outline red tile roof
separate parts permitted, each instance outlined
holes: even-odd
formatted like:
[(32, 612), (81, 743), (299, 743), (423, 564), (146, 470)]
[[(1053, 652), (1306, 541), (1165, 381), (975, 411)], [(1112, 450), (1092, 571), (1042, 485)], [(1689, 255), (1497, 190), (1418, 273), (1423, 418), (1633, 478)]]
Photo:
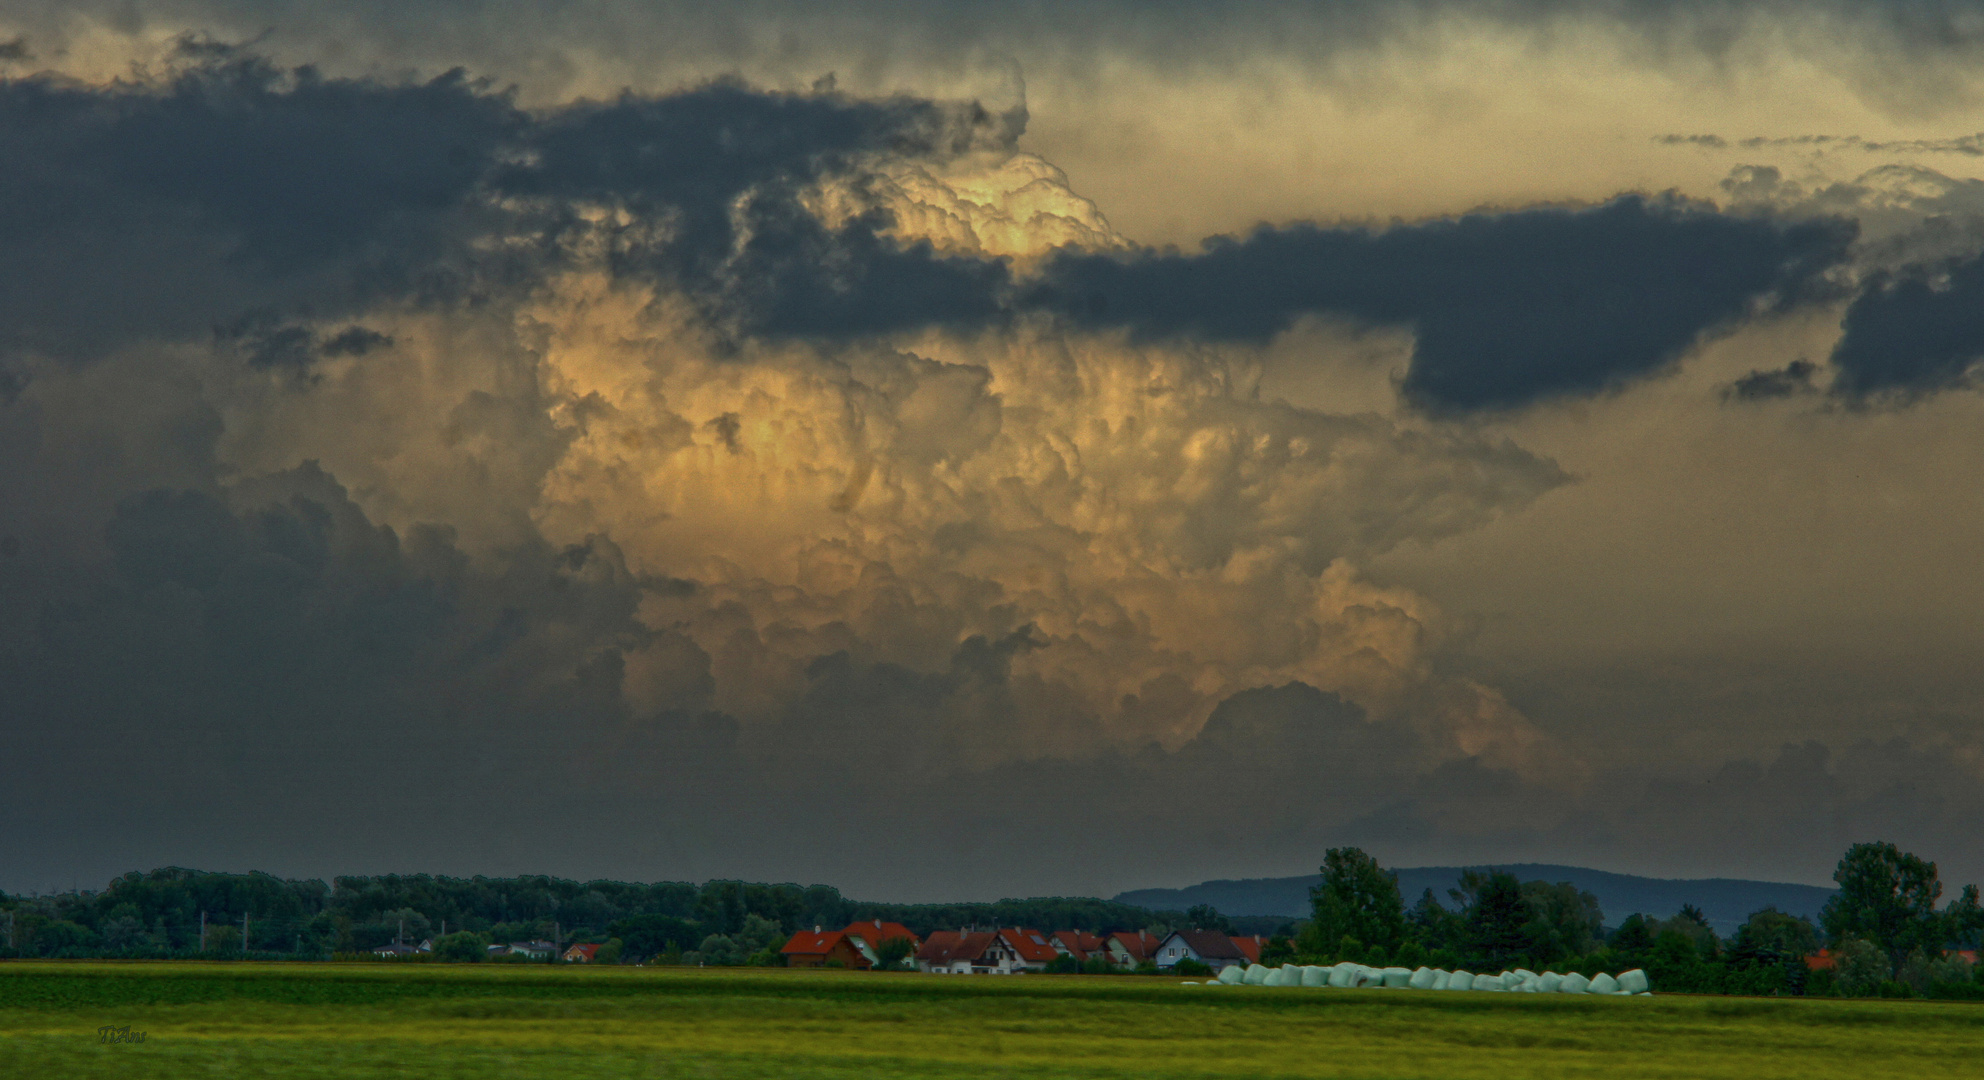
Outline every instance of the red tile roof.
[(1105, 945), (1102, 939), (1093, 933), (1082, 931), (1064, 930), (1052, 933), (1050, 944), (1058, 942), (1076, 959), (1087, 959), (1089, 955), (1104, 950)]
[(860, 937), (872, 947), (892, 938), (907, 937), (914, 946), (920, 944), (920, 939), (901, 923), (878, 920), (868, 920), (849, 924), (842, 932), (847, 935)]
[(1832, 956), (1829, 949), (1822, 949), (1817, 953), (1805, 956), (1805, 963), (1809, 970), (1832, 970), (1836, 965), (1836, 958)]
[(1265, 939), (1258, 935), (1252, 936), (1230, 936), (1231, 941), (1245, 959), (1252, 963), (1259, 963), (1263, 944)]
[(782, 949), (781, 953), (787, 955), (827, 955), (844, 936), (843, 932), (837, 931), (802, 930), (794, 935)]
[(1001, 936), (1026, 963), (1045, 963), (1053, 960), (1059, 955), (1043, 933), (1037, 930), (1018, 927), (999, 930)]
[(575, 955), (581, 957), (586, 961), (591, 961), (595, 959), (597, 950), (602, 946), (598, 944), (578, 944), (567, 949), (564, 955), (565, 959), (572, 959)]
[(1136, 962), (1152, 959), (1160, 942), (1155, 936), (1143, 931), (1134, 932), (1113, 932), (1107, 937), (1120, 945)]
[(976, 961), (998, 937), (993, 932), (934, 931), (914, 954), (918, 962), (947, 966), (957, 961)]

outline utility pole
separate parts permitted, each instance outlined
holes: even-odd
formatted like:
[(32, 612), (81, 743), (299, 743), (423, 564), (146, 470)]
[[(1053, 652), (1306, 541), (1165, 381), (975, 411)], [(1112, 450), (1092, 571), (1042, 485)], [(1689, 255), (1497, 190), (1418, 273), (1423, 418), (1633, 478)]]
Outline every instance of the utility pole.
[(245, 955), (249, 949), (249, 915), (246, 909), (244, 909), (243, 920), (242, 943), (242, 951)]
[(206, 938), (206, 914), (203, 909), (200, 912), (199, 948), (201, 952), (205, 952)]
[(404, 947), (404, 916), (400, 916), (398, 926), (398, 932), (396, 938), (396, 944)]

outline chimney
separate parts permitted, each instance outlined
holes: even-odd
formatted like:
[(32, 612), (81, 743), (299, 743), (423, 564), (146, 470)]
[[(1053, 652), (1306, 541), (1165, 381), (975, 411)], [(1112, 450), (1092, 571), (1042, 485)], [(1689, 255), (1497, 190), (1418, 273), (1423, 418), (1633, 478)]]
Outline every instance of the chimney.
[(820, 925), (816, 923), (814, 931), (816, 935), (821, 933), (822, 929)]

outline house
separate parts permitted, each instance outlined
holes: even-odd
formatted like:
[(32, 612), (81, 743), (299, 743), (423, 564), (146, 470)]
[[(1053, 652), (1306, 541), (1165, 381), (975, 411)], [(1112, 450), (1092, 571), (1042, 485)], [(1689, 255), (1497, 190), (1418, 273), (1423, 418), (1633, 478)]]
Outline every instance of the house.
[(1234, 945), (1238, 948), (1249, 963), (1260, 963), (1262, 952), (1266, 939), (1259, 935), (1245, 936), (1229, 935)]
[(387, 958), (395, 958), (420, 954), (421, 950), (404, 944), (395, 943), (373, 949), (374, 955)]
[(575, 944), (567, 949), (562, 955), (562, 959), (567, 962), (588, 963), (594, 961), (598, 950), (601, 946), (597, 944)]
[(557, 953), (556, 944), (547, 941), (538, 940), (534, 941), (510, 943), (505, 951), (510, 955), (522, 955), (534, 960), (548, 960)]
[(1808, 969), (1813, 971), (1826, 970), (1832, 970), (1836, 968), (1837, 958), (1832, 955), (1829, 949), (1821, 949), (1817, 953), (1805, 956), (1805, 963)]
[(865, 954), (857, 943), (858, 939), (851, 939), (844, 931), (826, 931), (817, 925), (810, 931), (803, 930), (793, 935), (780, 952), (789, 967), (821, 967), (833, 962), (847, 968), (868, 969), (874, 962), (871, 956)]
[(1130, 932), (1113, 932), (1103, 940), (1104, 954), (1114, 966), (1128, 971), (1152, 959), (1159, 944), (1159, 939), (1146, 931)]
[(880, 963), (880, 959), (876, 951), (883, 942), (898, 938), (907, 940), (913, 952), (922, 943), (917, 936), (900, 923), (883, 921), (878, 919), (852, 923), (840, 932), (848, 937), (870, 966)]
[(999, 930), (1000, 935), (1012, 948), (1018, 956), (1020, 965), (1028, 970), (1043, 971), (1047, 965), (1060, 955), (1050, 942), (1047, 936), (1036, 930), (1019, 928)]
[(993, 931), (938, 931), (933, 933), (915, 953), (918, 971), (947, 974), (1009, 974), (1041, 970), (1058, 955), (1046, 936), (1038, 931), (1021, 928), (1001, 929)]
[(1234, 965), (1244, 966), (1252, 962), (1242, 947), (1243, 940), (1216, 931), (1198, 930), (1174, 931), (1159, 944), (1153, 958), (1160, 970), (1172, 968), (1181, 961), (1190, 960), (1206, 965), (1216, 971)]
[(1078, 961), (1085, 961), (1091, 957), (1105, 952), (1106, 947), (1102, 938), (1092, 933), (1085, 931), (1064, 930), (1053, 932), (1049, 937), (1049, 943), (1059, 955), (1071, 957)]

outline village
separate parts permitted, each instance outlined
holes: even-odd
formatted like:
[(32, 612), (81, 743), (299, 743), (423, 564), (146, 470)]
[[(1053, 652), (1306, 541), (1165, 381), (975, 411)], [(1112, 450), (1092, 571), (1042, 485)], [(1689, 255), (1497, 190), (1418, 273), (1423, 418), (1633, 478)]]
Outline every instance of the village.
[(891, 968), (911, 961), (916, 971), (934, 974), (1015, 974), (1075, 969), (1132, 972), (1142, 969), (1173, 970), (1181, 961), (1201, 964), (1215, 972), (1229, 966), (1259, 963), (1265, 937), (1232, 935), (1208, 930), (1179, 930), (1161, 938), (1145, 930), (1102, 934), (1073, 930), (1045, 932), (1021, 927), (935, 931), (924, 941), (898, 922), (858, 921), (836, 931), (818, 927), (795, 934), (780, 951), (789, 967)]

